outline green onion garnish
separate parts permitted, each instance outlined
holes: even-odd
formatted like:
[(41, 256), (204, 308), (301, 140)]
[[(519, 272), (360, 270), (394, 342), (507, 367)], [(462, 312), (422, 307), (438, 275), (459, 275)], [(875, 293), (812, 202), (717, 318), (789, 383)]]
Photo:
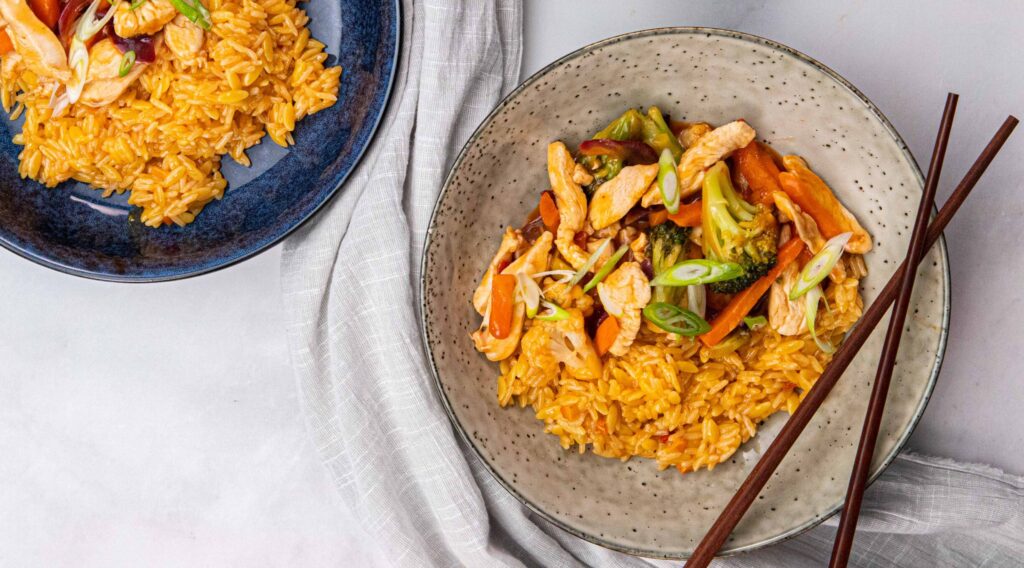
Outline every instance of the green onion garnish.
[(754, 330), (763, 326), (768, 323), (767, 317), (763, 316), (750, 317), (746, 317), (742, 320), (749, 330)]
[(666, 302), (654, 302), (646, 306), (643, 310), (644, 317), (658, 327), (668, 332), (690, 337), (696, 336), (705, 333), (712, 328), (707, 321), (691, 311)]
[(588, 259), (584, 265), (578, 270), (569, 282), (571, 286), (580, 282), (585, 275), (589, 273), (605, 250), (611, 245), (611, 236), (602, 243)]
[(806, 315), (806, 322), (812, 338), (821, 350), (828, 354), (832, 354), (835, 350), (834, 346), (821, 340), (817, 336), (815, 326), (816, 317), (819, 301), (822, 297), (822, 291), (820, 286), (815, 285), (807, 292), (805, 297), (806, 305), (805, 309)]
[(559, 306), (551, 302), (543, 300), (539, 303), (547, 310), (538, 314), (533, 318), (537, 320), (556, 322), (564, 320), (569, 318), (571, 314)]
[(119, 77), (125, 77), (130, 72), (134, 65), (136, 60), (136, 55), (133, 49), (124, 53), (119, 69)]
[(134, 0), (129, 4), (129, 9), (130, 11), (134, 11), (138, 8), (142, 6), (147, 0)]
[(687, 308), (703, 318), (706, 314), (706, 307), (707, 303), (706, 290), (704, 284), (687, 285)]
[(678, 181), (677, 165), (670, 148), (665, 148), (661, 153), (659, 160), (658, 184), (664, 204), (670, 214), (674, 214), (678, 213), (680, 202), (680, 193)]
[(623, 244), (602, 266), (591, 280), (584, 286), (583, 291), (587, 292), (592, 289), (612, 272), (620, 260), (629, 249), (628, 244)]
[(102, 29), (114, 16), (115, 10), (108, 10), (106, 14), (101, 18), (97, 20), (96, 15), (101, 0), (93, 0), (85, 12), (79, 17), (75, 36), (83, 42), (86, 42)]
[(534, 318), (537, 314), (541, 296), (541, 291), (535, 280), (523, 272), (516, 273), (517, 285), (517, 293), (524, 302), (526, 306), (526, 315), (530, 318)]
[(170, 0), (173, 6), (188, 19), (206, 30), (211, 29), (211, 17), (209, 12), (200, 0)]
[(727, 262), (719, 262), (707, 259), (690, 259), (676, 264), (656, 276), (651, 282), (651, 286), (686, 286), (700, 284), (705, 284), (724, 281), (733, 279), (743, 274), (743, 269), (739, 264)]
[(791, 291), (789, 296), (790, 300), (795, 300), (807, 293), (827, 277), (841, 257), (845, 245), (852, 236), (853, 232), (846, 232), (829, 239), (819, 252), (805, 265)]

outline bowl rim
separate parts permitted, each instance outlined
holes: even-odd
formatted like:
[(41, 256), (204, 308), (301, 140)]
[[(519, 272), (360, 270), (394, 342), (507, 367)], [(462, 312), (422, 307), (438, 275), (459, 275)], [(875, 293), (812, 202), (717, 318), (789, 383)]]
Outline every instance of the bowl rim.
[(288, 228), (264, 242), (238, 255), (225, 257), (221, 262), (198, 269), (187, 269), (177, 273), (152, 275), (124, 275), (84, 269), (64, 263), (57, 259), (29, 252), (0, 236), (0, 247), (37, 265), (65, 274), (89, 280), (118, 283), (141, 284), (184, 280), (212, 273), (228, 268), (255, 257), (271, 249), (310, 221), (332, 200), (359, 165), (372, 143), (389, 109), (395, 84), (395, 79), (401, 58), (403, 23), (402, 0), (390, 0), (394, 10), (394, 23), (388, 33), (394, 36), (392, 53), (388, 60), (389, 71), (384, 86), (384, 95), (379, 111), (366, 132), (366, 140), (354, 155), (351, 167), (341, 176), (336, 184), (324, 195), (322, 199), (291, 224)]
[[(483, 120), (463, 146), (448, 173), (433, 207), (421, 254), (419, 286), (420, 332), (423, 349), (427, 356), (434, 387), (455, 430), (488, 472), (508, 492), (535, 514), (572, 535), (606, 548), (636, 556), (659, 559), (687, 560), (693, 553), (674, 553), (621, 545), (578, 529), (551, 514), (518, 492), (514, 486), (497, 472), (474, 442), (458, 419), (444, 389), (429, 341), (426, 299), (426, 277), (430, 251), (441, 203), (469, 150), (493, 119), (521, 93), (556, 68), (601, 47), (646, 37), (677, 34), (727, 37), (771, 48), (782, 52), (820, 71), (844, 87), (863, 103), (890, 135), (911, 167), (919, 188), (923, 190), (924, 176), (908, 145), (890, 121), (874, 103), (848, 80), (813, 57), (779, 42), (757, 35), (724, 28), (697, 26), (671, 26), (639, 30), (613, 36), (587, 44), (553, 61), (531, 75), (505, 96)], [(942, 366), (947, 345), (951, 310), (951, 274), (945, 238), (942, 234), (936, 244), (940, 254), (943, 285), (942, 319), (935, 357), (926, 387), (909, 423), (895, 445), (868, 479), (868, 486), (881, 475), (902, 451), (919, 423), (932, 395)], [(839, 512), (846, 499), (842, 498), (827, 508), (825, 512), (776, 535), (748, 545), (731, 547), (727, 544), (716, 554), (721, 557), (757, 550), (795, 537), (818, 525)], [(938, 210), (933, 205), (933, 219)]]

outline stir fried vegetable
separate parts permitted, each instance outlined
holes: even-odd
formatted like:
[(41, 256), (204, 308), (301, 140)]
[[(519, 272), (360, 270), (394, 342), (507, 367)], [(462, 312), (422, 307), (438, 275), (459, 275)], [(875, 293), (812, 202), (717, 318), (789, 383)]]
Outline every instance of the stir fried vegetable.
[(805, 246), (803, 242), (798, 239), (791, 239), (779, 248), (778, 255), (778, 260), (774, 267), (763, 276), (741, 292), (735, 295), (729, 303), (714, 319), (711, 323), (711, 329), (700, 337), (707, 346), (713, 346), (723, 339), (742, 322), (778, 277), (782, 270), (796, 259)]
[(675, 305), (663, 302), (652, 302), (643, 309), (643, 314), (646, 319), (663, 330), (688, 337), (698, 336), (711, 330), (709, 323), (692, 311)]
[(725, 263), (704, 259), (691, 259), (676, 264), (658, 274), (650, 283), (655, 286), (687, 286), (699, 284), (706, 284), (730, 280), (739, 276), (743, 273), (742, 267), (734, 263)]
[(743, 318), (743, 322), (746, 327), (751, 330), (755, 330), (760, 328), (768, 324), (768, 321), (766, 317), (762, 315), (754, 317), (747, 317)]
[(754, 203), (769, 205), (773, 203), (773, 194), (782, 190), (779, 181), (780, 171), (769, 152), (758, 142), (754, 141), (738, 151), (734, 154), (734, 162), (737, 169), (737, 173), (743, 177), (750, 189), (750, 197)]
[(670, 150), (666, 148), (661, 154), (659, 161), (658, 184), (666, 210), (671, 214), (679, 213), (680, 196), (677, 172), (677, 165)]
[[(649, 255), (655, 277), (675, 265), (683, 256), (684, 251), (691, 229), (680, 227), (672, 223), (663, 223), (651, 229), (649, 236)], [(653, 290), (652, 301), (657, 302), (663, 302), (678, 304), (681, 297), (681, 288), (675, 287), (656, 285)]]
[(668, 219), (672, 221), (677, 225), (683, 227), (698, 227), (702, 226), (702, 214), (703, 204), (700, 200), (692, 203), (680, 205), (679, 209), (675, 214), (668, 215)]
[(591, 280), (584, 286), (583, 291), (587, 292), (594, 288), (610, 274), (615, 268), (618, 263), (629, 249), (628, 244), (622, 244), (602, 266)]
[(570, 281), (571, 286), (578, 283), (593, 269), (597, 262), (611, 244), (611, 237), (602, 242), (587, 260), (583, 266), (578, 270)]
[(547, 321), (555, 322), (565, 320), (571, 317), (571, 314), (558, 305), (548, 301), (541, 301), (540, 305), (546, 310), (539, 313), (532, 319)]
[(59, 18), (60, 8), (58, 0), (29, 0), (29, 5), (32, 11), (39, 19), (44, 24), (53, 30), (56, 26)]
[(170, 0), (172, 4), (178, 11), (191, 21), (206, 30), (211, 29), (211, 17), (209, 12), (200, 0)]
[(653, 105), (648, 110), (646, 116), (641, 118), (641, 130), (643, 142), (655, 150), (659, 155), (666, 150), (670, 151), (674, 160), (678, 161), (684, 150), (667, 124), (659, 108)]
[(125, 77), (130, 72), (134, 65), (136, 60), (136, 54), (132, 49), (124, 53), (119, 69), (119, 77)]
[(807, 305), (805, 309), (807, 326), (812, 338), (821, 350), (829, 355), (836, 350), (832, 344), (819, 339), (815, 326), (818, 306), (823, 294), (820, 286), (815, 285), (811, 290), (807, 292), (805, 301)]
[(849, 211), (845, 209), (822, 179), (811, 171), (804, 160), (796, 156), (787, 156), (782, 159), (787, 170), (779, 176), (780, 183), (783, 189), (799, 207), (813, 218), (819, 229), (827, 239), (845, 232), (854, 233), (844, 248), (849, 252), (856, 254), (864, 254), (872, 248), (871, 238)]
[(0, 55), (6, 54), (14, 50), (14, 47), (9, 35), (7, 34), (5, 30), (0, 30)]
[(508, 337), (512, 326), (514, 302), (514, 295), (517, 281), (515, 276), (508, 274), (495, 274), (492, 278), (492, 285), (490, 311), (490, 318), (488, 326), (488, 331), (494, 338), (501, 339)]
[(733, 279), (711, 284), (712, 290), (722, 293), (736, 293), (746, 288), (763, 276), (776, 264), (777, 242), (777, 224), (769, 206), (751, 204), (740, 197), (733, 187), (728, 168), (724, 162), (719, 162), (708, 170), (704, 177), (702, 199), (703, 206), (702, 217), (704, 252), (705, 258), (741, 265), (742, 274)]
[(790, 292), (789, 299), (796, 300), (816, 286), (826, 278), (841, 258), (844, 246), (853, 234), (848, 232), (836, 236), (826, 242), (822, 249), (804, 266), (796, 283)]
[(616, 318), (611, 316), (607, 316), (598, 327), (594, 339), (595, 349), (599, 355), (603, 356), (610, 348), (614, 342), (620, 331), (620, 327)]
[(541, 194), (539, 206), (539, 213), (545, 227), (553, 233), (557, 230), (560, 218), (556, 203), (554, 197), (553, 192), (546, 191)]
[(525, 304), (527, 317), (532, 318), (537, 315), (539, 305), (542, 294), (540, 289), (535, 280), (523, 272), (516, 273), (517, 286), (516, 291), (518, 296)]

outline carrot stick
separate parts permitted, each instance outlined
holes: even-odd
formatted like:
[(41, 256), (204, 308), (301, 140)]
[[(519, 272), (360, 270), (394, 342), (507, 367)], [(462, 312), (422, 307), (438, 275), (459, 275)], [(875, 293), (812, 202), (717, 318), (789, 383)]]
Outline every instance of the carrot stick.
[(667, 210), (663, 209), (650, 213), (648, 217), (650, 226), (656, 226), (661, 224), (665, 222), (669, 219), (669, 214)]
[(772, 193), (782, 190), (779, 181), (780, 170), (767, 150), (759, 142), (755, 141), (734, 153), (734, 160), (738, 173), (743, 176), (751, 190), (751, 198), (754, 202), (769, 205), (773, 203)]
[(702, 219), (702, 204), (700, 200), (687, 204), (681, 204), (676, 214), (670, 214), (668, 218), (674, 222), (679, 226), (684, 227), (700, 227)]
[(798, 257), (806, 245), (798, 238), (792, 238), (779, 248), (776, 265), (765, 275), (756, 281), (749, 287), (735, 295), (727, 306), (710, 323), (712, 329), (699, 337), (706, 346), (713, 346), (723, 339), (741, 323), (758, 301), (768, 290), (784, 269)]
[(494, 338), (501, 339), (508, 337), (510, 333), (513, 319), (514, 295), (516, 284), (516, 276), (508, 274), (496, 274), (492, 276), (491, 309), (488, 328), (489, 332)]
[(5, 30), (0, 30), (0, 55), (6, 54), (14, 50), (14, 47), (12, 42)]
[(597, 354), (603, 356), (609, 350), (620, 331), (620, 327), (616, 319), (609, 315), (601, 324), (596, 331), (594, 341)]
[(551, 191), (546, 191), (541, 194), (539, 208), (539, 212), (545, 226), (550, 232), (556, 232), (560, 219), (559, 212)]

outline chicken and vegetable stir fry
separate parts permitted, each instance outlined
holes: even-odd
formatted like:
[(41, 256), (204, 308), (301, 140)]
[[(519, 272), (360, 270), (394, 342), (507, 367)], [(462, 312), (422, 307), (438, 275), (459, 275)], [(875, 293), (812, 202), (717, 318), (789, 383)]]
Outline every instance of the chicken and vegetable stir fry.
[[(772, 366), (782, 355), (770, 351), (790, 338), (809, 338), (785, 349), (805, 358), (814, 379), (847, 328), (859, 316), (861, 304), (856, 284), (867, 272), (861, 256), (871, 250), (871, 237), (819, 176), (798, 156), (780, 156), (756, 138), (755, 128), (741, 119), (722, 125), (670, 121), (657, 106), (646, 110), (631, 109), (573, 150), (558, 140), (547, 147), (548, 188), (539, 194), (539, 204), (520, 229), (508, 228), (472, 299), (483, 323), (472, 335), (477, 350), (502, 365), (498, 400), (532, 404), (550, 432), (562, 436), (563, 446), (592, 444), (598, 454), (624, 458), (639, 454), (686, 471), (715, 464), (753, 434), (754, 425), (776, 409), (792, 408), (808, 385), (782, 376), (795, 367), (791, 360)], [(703, 380), (703, 365), (730, 365), (729, 372), (712, 372), (723, 396), (736, 388), (762, 387), (766, 406), (714, 412), (709, 395), (685, 379)], [(715, 453), (708, 444), (721, 442), (720, 430), (730, 420), (747, 431)], [(817, 324), (820, 303), (837, 302), (842, 316), (828, 312), (823, 333)], [(630, 388), (660, 395), (650, 400), (650, 412), (633, 407), (646, 394), (620, 396)], [(634, 362), (642, 353), (647, 365), (671, 365), (668, 370), (647, 375)], [(704, 446), (694, 445), (693, 427), (701, 428)], [(766, 360), (756, 377), (739, 378)], [(676, 415), (692, 407), (695, 413), (684, 421)], [(665, 354), (681, 352), (693, 361), (682, 361)]]

